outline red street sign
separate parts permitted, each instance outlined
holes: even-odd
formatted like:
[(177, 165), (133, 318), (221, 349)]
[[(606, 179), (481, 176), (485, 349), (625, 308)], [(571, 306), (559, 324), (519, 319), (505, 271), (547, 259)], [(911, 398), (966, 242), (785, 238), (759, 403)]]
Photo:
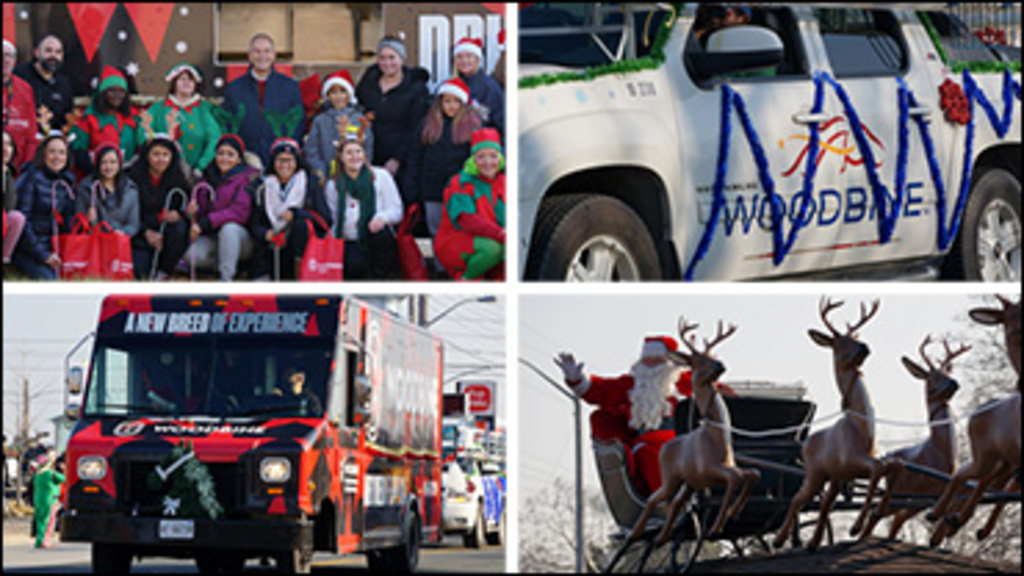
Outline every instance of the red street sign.
[(490, 383), (474, 383), (464, 385), (462, 391), (469, 397), (469, 412), (474, 415), (489, 416), (494, 416), (493, 385)]

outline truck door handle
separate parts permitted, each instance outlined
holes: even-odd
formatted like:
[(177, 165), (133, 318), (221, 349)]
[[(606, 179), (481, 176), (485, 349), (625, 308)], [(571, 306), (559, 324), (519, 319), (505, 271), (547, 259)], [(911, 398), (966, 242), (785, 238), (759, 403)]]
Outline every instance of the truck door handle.
[(910, 116), (915, 117), (921, 116), (926, 120), (930, 120), (932, 114), (932, 110), (929, 106), (925, 106), (921, 105), (923, 106), (911, 107), (908, 112)]
[(793, 122), (799, 124), (822, 123), (827, 122), (832, 116), (823, 112), (818, 114), (806, 113), (800, 113), (793, 116)]

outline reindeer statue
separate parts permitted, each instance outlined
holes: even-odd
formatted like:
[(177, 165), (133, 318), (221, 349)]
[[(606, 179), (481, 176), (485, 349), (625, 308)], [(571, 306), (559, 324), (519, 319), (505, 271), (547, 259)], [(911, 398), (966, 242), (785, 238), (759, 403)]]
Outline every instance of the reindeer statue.
[[(980, 407), (968, 420), (968, 434), (972, 456), (972, 461), (958, 469), (933, 509), (926, 517), (930, 521), (941, 520), (933, 532), (930, 545), (937, 546), (947, 537), (955, 535), (972, 516), (981, 498), (990, 485), (1020, 489), (1021, 444), (1020, 366), (1021, 348), (1020, 301), (1015, 304), (1002, 297), (998, 297), (1003, 309), (980, 308), (969, 311), (973, 320), (985, 325), (1003, 325), (1005, 330), (1005, 344), (1012, 364), (1017, 374), (1017, 392), (1000, 400), (994, 400)], [(958, 513), (947, 514), (954, 497), (970, 479), (976, 479), (976, 486), (967, 502)], [(977, 534), (978, 539), (987, 538), (994, 529), (997, 520), (1005, 505), (1001, 503), (995, 506), (986, 524)]]
[(886, 473), (888, 466), (878, 459), (874, 425), (874, 411), (860, 369), (870, 352), (868, 346), (858, 340), (857, 331), (870, 321), (878, 311), (881, 302), (875, 300), (870, 311), (861, 303), (861, 319), (854, 325), (848, 325), (847, 333), (843, 335), (828, 321), (828, 314), (844, 304), (823, 298), (819, 308), (819, 313), (831, 336), (813, 329), (808, 332), (814, 342), (833, 351), (835, 378), (842, 397), (842, 407), (845, 413), (835, 425), (811, 435), (801, 449), (805, 475), (802, 486), (795, 496), (782, 526), (774, 539), (774, 547), (781, 547), (797, 525), (799, 511), (828, 483), (828, 489), (822, 501), (817, 526), (807, 549), (815, 550), (820, 544), (829, 515), (842, 486), (857, 478), (873, 478), (865, 505), (871, 507), (871, 495), (875, 490), (878, 480)]
[[(886, 479), (886, 491), (877, 509), (871, 512), (868, 522), (861, 535), (862, 539), (869, 537), (880, 520), (892, 513), (888, 507), (893, 494), (939, 495), (945, 487), (945, 482), (925, 475), (908, 472), (903, 463), (913, 463), (947, 474), (952, 474), (956, 463), (956, 434), (949, 403), (959, 388), (957, 381), (950, 376), (953, 360), (972, 349), (969, 345), (963, 345), (956, 350), (952, 350), (948, 340), (944, 340), (945, 358), (937, 365), (927, 356), (926, 349), (933, 341), (929, 334), (917, 350), (927, 369), (904, 356), (902, 360), (904, 366), (915, 378), (925, 382), (925, 395), (931, 427), (929, 437), (921, 443), (895, 451), (885, 456), (884, 461), (892, 463)], [(896, 511), (890, 527), (889, 538), (895, 539), (904, 523), (928, 507), (922, 506)], [(865, 506), (850, 532), (853, 537), (861, 530), (869, 507)]]
[[(662, 501), (671, 500), (669, 514), (658, 540), (661, 545), (669, 540), (677, 516), (694, 492), (725, 484), (726, 490), (718, 516), (711, 530), (712, 535), (721, 533), (726, 521), (737, 516), (742, 510), (752, 487), (761, 479), (758, 470), (737, 468), (734, 461), (728, 408), (713, 384), (725, 371), (725, 366), (711, 355), (712, 349), (736, 331), (736, 326), (732, 325), (726, 331), (719, 321), (717, 336), (710, 342), (704, 339), (704, 352), (697, 351), (694, 335), (686, 336), (699, 326), (680, 318), (679, 326), (680, 341), (690, 350), (690, 354), (675, 352), (669, 353), (673, 360), (690, 366), (693, 371), (693, 398), (703, 419), (700, 427), (667, 442), (662, 448), (659, 455), (662, 485), (648, 500), (629, 537), (630, 543), (640, 538), (653, 511)], [(733, 501), (736, 489), (742, 486), (742, 493)]]

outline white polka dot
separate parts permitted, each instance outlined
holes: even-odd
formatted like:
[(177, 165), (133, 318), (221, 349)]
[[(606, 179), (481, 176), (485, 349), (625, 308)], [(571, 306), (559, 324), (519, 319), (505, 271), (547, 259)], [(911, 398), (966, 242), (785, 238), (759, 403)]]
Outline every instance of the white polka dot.
[(92, 88), (94, 89), (97, 88), (98, 84), (98, 79), (97, 77), (93, 77), (90, 83)]
[(187, 17), (189, 14), (189, 8), (186, 6), (182, 6), (184, 7), (181, 7), (179, 12), (182, 17)]
[(128, 35), (127, 31), (123, 30), (119, 30), (117, 34), (117, 37), (119, 41), (124, 42), (128, 39)]
[(188, 51), (188, 44), (184, 41), (180, 41), (175, 44), (175, 49), (179, 54), (183, 54)]
[(399, 39), (401, 39), (403, 42), (406, 38), (406, 33), (403, 31), (399, 31), (398, 35)]
[(29, 15), (27, 11), (21, 11), (19, 14), (20, 19), (23, 21), (27, 21), (29, 17)]
[(223, 87), (224, 83), (224, 82), (223, 78), (218, 77), (214, 79), (213, 84), (218, 89)]

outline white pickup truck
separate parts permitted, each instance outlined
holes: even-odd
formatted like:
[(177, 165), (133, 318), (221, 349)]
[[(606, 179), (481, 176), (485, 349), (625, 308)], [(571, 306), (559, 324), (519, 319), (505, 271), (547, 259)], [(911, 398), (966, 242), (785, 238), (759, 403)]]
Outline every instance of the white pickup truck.
[[(751, 5), (740, 25), (713, 30), (706, 27), (708, 5), (539, 3), (520, 10), (519, 167), (521, 274), (525, 280), (562, 281), (832, 279), (956, 279), (1019, 282), (1021, 267), (1021, 154), (1020, 49), (988, 47), (958, 19), (935, 4), (913, 9), (902, 4)], [(1020, 6), (1014, 3), (1010, 13), (1019, 29)]]

